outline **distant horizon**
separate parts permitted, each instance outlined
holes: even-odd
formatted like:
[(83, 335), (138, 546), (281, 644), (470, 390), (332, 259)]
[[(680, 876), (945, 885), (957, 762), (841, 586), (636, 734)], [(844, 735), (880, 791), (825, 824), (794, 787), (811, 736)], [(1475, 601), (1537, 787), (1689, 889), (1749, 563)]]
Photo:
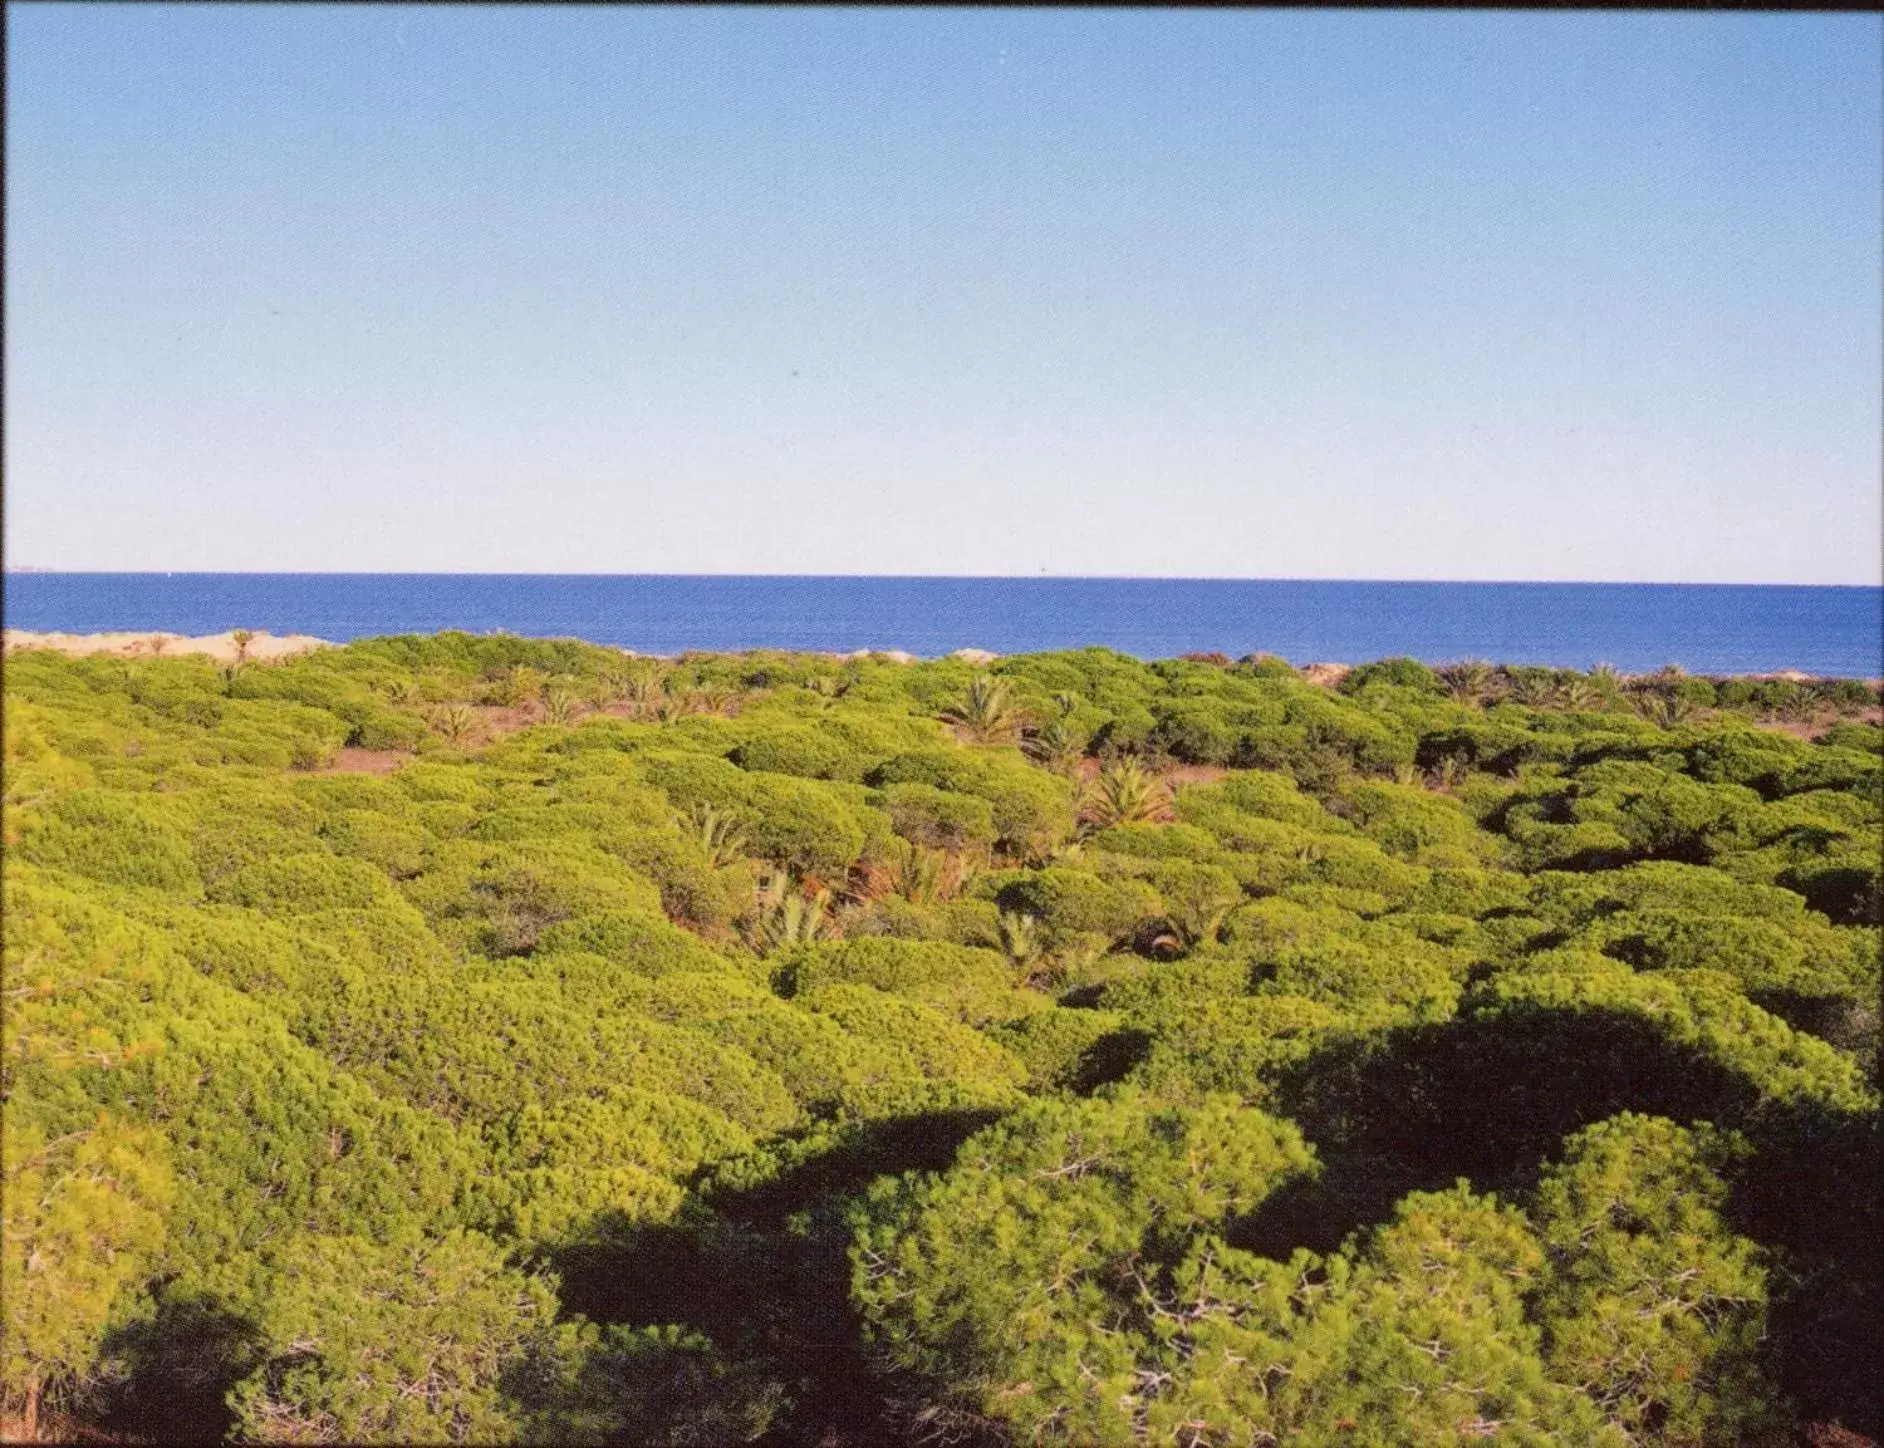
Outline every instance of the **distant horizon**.
[(1884, 587), (1803, 584), (1580, 583), (1526, 580), (1221, 579), (873, 575), (188, 573), (13, 573), (6, 581), (6, 622), (23, 633), (213, 635), (240, 628), (344, 642), (358, 637), (449, 632), (580, 639), (664, 656), (690, 651), (897, 649), (928, 658), (969, 647), (1004, 654), (1102, 646), (1147, 659), (1217, 651), (1233, 658), (1262, 651), (1300, 662), (1410, 656), (1433, 661), (1469, 657), (1573, 668), (1605, 661), (1638, 673), (1674, 662), (1692, 672), (1739, 673), (1795, 669), (1819, 675), (1874, 677), (1884, 670)]
[(1071, 573), (1050, 572), (1024, 573), (701, 571), (648, 571), (436, 569), (359, 569), (53, 568), (22, 564), (5, 564), (4, 574), (88, 576), (165, 576), (322, 578), (329, 577), (394, 578), (547, 578), (660, 579), (899, 580), (1019, 582), (1044, 581), (1250, 583), (1534, 587), (1848, 589), (1884, 593), (1884, 582), (1815, 582), (1776, 580), (1734, 580), (1369, 577), (1354, 575), (1222, 575)]

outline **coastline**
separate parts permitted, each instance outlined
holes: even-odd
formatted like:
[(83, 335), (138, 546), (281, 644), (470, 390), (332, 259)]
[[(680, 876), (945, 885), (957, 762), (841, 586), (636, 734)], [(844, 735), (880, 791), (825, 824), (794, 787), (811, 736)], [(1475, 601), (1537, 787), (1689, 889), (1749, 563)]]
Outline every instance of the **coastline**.
[(84, 635), (161, 629), (190, 639), (245, 625), (343, 643), (363, 637), (455, 631), (576, 639), (666, 658), (688, 652), (901, 650), (936, 659), (969, 644), (1005, 655), (1102, 647), (1142, 660), (1267, 651), (1297, 666), (1408, 656), (1433, 664), (1475, 657), (1518, 666), (1588, 669), (1605, 660), (1625, 675), (1649, 674), (1673, 662), (1695, 676), (1744, 676), (1793, 670), (1815, 677), (1877, 677), (1884, 589), (1285, 583), (1267, 581), (842, 579), (505, 576), (76, 575), (9, 574), (4, 623), (14, 629)]
[[(108, 654), (121, 657), (206, 656), (218, 664), (282, 660), (319, 649), (345, 647), (345, 643), (306, 634), (277, 635), (255, 630), (245, 644), (238, 644), (234, 630), (196, 637), (159, 630), (124, 630), (85, 634), (8, 628), (3, 631), (4, 653), (43, 648), (73, 656)], [(845, 660), (873, 658), (903, 664), (926, 662), (923, 656), (898, 648), (841, 650), (789, 649), (778, 652), (817, 654)], [(1312, 684), (1333, 688), (1361, 662), (1316, 661), (1295, 667), (1301, 677)], [(1807, 683), (1833, 677), (1791, 668), (1729, 675), (1697, 672), (1696, 677), (1725, 677)], [(982, 666), (994, 663), (1004, 655), (987, 649), (963, 647), (936, 657)], [(737, 654), (758, 649), (697, 649), (675, 654), (659, 654), (597, 643), (597, 647), (616, 647), (625, 656), (672, 660), (686, 654)], [(1874, 687), (1884, 688), (1884, 676), (1861, 680)], [(1649, 677), (1647, 673), (1623, 672), (1622, 679)], [(593, 644), (592, 640), (573, 638), (574, 642)], [(544, 639), (565, 637), (545, 634)]]
[(228, 664), (246, 661), (278, 660), (322, 648), (337, 647), (333, 641), (302, 634), (279, 636), (257, 630), (246, 640), (238, 643), (233, 630), (211, 635), (191, 636), (159, 631), (120, 631), (86, 634), (33, 631), (8, 628), (4, 630), (4, 652), (45, 648), (72, 656), (107, 654), (128, 657), (205, 655), (218, 663)]

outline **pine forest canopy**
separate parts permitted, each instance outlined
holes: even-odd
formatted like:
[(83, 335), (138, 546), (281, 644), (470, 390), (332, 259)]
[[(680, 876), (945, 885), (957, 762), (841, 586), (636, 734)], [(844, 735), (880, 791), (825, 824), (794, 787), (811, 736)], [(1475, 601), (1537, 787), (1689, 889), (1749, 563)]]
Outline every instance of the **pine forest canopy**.
[(106, 1430), (124, 1441), (435, 1442), (1707, 1445), (1855, 1442), (1879, 1432), (1878, 1014), (1884, 761), (1874, 686), (1380, 661), (1326, 685), (1266, 656), (1141, 661), (1100, 648), (971, 662), (763, 653), (644, 658), (577, 642), (450, 633), (370, 639), (273, 663), (12, 652), (5, 671), (4, 1400), (12, 1436)]

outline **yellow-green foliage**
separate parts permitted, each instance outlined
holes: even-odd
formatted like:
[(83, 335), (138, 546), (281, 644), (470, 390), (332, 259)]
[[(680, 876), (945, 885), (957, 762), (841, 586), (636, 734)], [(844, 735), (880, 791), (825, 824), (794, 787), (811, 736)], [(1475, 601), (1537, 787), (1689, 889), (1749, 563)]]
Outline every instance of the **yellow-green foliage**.
[[(151, 1441), (892, 1441), (1674, 1445), (1766, 1441), (1810, 1419), (1878, 1433), (1877, 1068), (1884, 757), (1866, 685), (1670, 678), (1628, 684), (1562, 670), (1381, 661), (1324, 690), (1275, 659), (1140, 661), (1103, 649), (920, 664), (770, 652), (651, 660), (571, 641), (448, 633), (361, 641), (276, 664), (9, 654), (5, 688), (4, 1267), (0, 1395), (8, 1415), (72, 1410)], [(1811, 741), (1759, 726), (1779, 709), (1821, 730)], [(341, 746), (377, 751), (371, 774), (331, 768)]]
[(475, 1234), (455, 1233), (438, 1241), (383, 1247), (356, 1237), (304, 1237), (284, 1256), (261, 1322), (264, 1363), (241, 1382), (232, 1397), (243, 1435), (248, 1440), (388, 1442), (499, 1441), (515, 1435), (513, 1413), (502, 1391), (504, 1376), (522, 1366), (534, 1336), (550, 1328), (556, 1299), (548, 1282), (507, 1269), (496, 1245)]
[(934, 1079), (992, 1086), (1017, 1085), (1026, 1078), (1025, 1067), (996, 1042), (929, 1007), (865, 985), (833, 983), (799, 996), (806, 1009), (831, 1019), (857, 1038), (882, 1046), (909, 1069), (905, 1073)]
[(802, 947), (776, 959), (776, 977), (784, 994), (810, 993), (825, 985), (848, 983), (866, 985), (927, 1004), (974, 1027), (1051, 1008), (1050, 1003), (1037, 992), (1015, 989), (1013, 967), (999, 952), (935, 941), (864, 937), (840, 942)]

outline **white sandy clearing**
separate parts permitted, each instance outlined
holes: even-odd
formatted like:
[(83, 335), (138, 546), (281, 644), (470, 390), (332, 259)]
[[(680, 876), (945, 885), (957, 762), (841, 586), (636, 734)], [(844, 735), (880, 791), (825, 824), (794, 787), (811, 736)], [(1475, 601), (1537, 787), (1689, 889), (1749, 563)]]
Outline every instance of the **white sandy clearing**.
[(5, 629), (4, 650), (9, 653), (24, 649), (47, 649), (70, 655), (110, 654), (127, 657), (206, 655), (218, 663), (235, 663), (240, 656), (252, 660), (271, 660), (334, 645), (329, 641), (305, 635), (278, 636), (256, 631), (243, 652), (231, 632), (193, 637), (155, 631), (102, 633), (85, 635)]

